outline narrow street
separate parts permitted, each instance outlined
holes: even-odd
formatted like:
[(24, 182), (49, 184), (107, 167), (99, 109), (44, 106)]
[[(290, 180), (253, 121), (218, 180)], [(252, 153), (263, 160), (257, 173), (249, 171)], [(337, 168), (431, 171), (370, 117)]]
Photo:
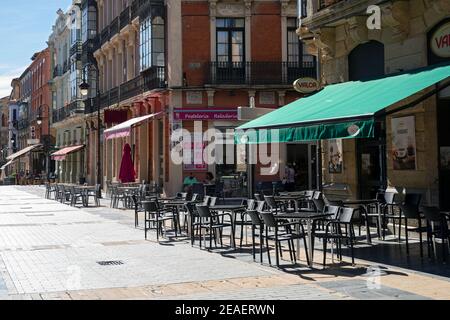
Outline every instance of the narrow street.
[(43, 198), (44, 188), (36, 186), (24, 187), (5, 187), (0, 188), (0, 299), (232, 299), (409, 299), (450, 298), (450, 283), (442, 278), (392, 269), (383, 270), (380, 283), (368, 281), (366, 273), (368, 265), (359, 260), (356, 267), (343, 267), (287, 273), (277, 269), (251, 262), (251, 254), (234, 252), (228, 254), (211, 253), (191, 246), (187, 240), (167, 241), (158, 244), (154, 241), (144, 241), (143, 230), (134, 228), (133, 212), (102, 207), (96, 208), (78, 209)]

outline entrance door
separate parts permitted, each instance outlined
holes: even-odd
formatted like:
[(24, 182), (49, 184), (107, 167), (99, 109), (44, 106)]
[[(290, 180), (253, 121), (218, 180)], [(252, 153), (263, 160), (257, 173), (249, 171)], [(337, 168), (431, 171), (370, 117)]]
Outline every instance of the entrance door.
[(385, 189), (387, 184), (386, 171), (386, 149), (385, 126), (384, 122), (377, 122), (375, 129), (375, 138), (371, 138), (357, 139), (357, 157), (359, 180), (359, 195), (361, 199), (366, 199), (375, 198), (377, 192), (381, 189)]
[(305, 190), (310, 189), (315, 187), (315, 178), (312, 174), (311, 170), (314, 165), (315, 167), (315, 152), (311, 148), (309, 144), (287, 144), (287, 163), (293, 166), (295, 170), (295, 190)]
[(438, 118), (438, 130), (439, 152), (439, 192), (440, 206), (441, 210), (450, 210), (450, 127), (448, 124), (448, 119), (450, 119), (450, 100), (438, 99), (437, 108)]

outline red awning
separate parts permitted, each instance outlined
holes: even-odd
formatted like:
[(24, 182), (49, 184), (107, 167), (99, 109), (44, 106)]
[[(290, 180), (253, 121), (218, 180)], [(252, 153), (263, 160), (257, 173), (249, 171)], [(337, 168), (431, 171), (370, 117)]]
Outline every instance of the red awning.
[(51, 155), (53, 160), (57, 161), (61, 161), (65, 160), (66, 156), (71, 153), (73, 153), (82, 149), (86, 146), (84, 145), (77, 145), (79, 146), (75, 146), (64, 148), (56, 152)]
[(125, 137), (129, 136), (131, 132), (132, 127), (137, 126), (146, 121), (150, 119), (158, 116), (162, 114), (162, 112), (152, 114), (136, 118), (134, 118), (120, 124), (106, 130), (104, 132), (105, 137), (107, 140), (116, 138)]

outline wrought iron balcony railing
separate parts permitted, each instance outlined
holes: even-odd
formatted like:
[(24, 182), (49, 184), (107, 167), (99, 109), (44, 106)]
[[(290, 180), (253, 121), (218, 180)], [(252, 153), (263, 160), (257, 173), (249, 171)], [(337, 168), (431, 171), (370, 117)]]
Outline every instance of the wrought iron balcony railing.
[(102, 31), (100, 35), (100, 46), (101, 46), (110, 40), (110, 38), (109, 25), (102, 30)]
[(225, 84), (256, 85), (290, 85), (297, 79), (301, 77), (309, 77), (316, 78), (316, 64), (314, 60), (310, 62), (236, 62), (211, 62), (209, 66), (207, 84)]
[(120, 30), (121, 30), (127, 26), (130, 23), (131, 19), (131, 6), (129, 6), (123, 10), (120, 15)]
[(79, 59), (82, 51), (82, 45), (81, 41), (76, 41), (72, 46), (70, 49), (70, 55), (71, 57), (75, 55), (77, 56), (76, 59)]
[(65, 119), (77, 114), (81, 114), (84, 113), (84, 109), (82, 106), (81, 101), (77, 100), (76, 100), (64, 107), (54, 110), (53, 111), (52, 119), (53, 123), (56, 123), (65, 120)]
[(109, 27), (109, 37), (111, 38), (117, 34), (118, 32), (119, 34), (119, 17), (115, 17), (117, 18), (113, 19)]
[(63, 75), (63, 67), (60, 65), (56, 65), (53, 71), (53, 78), (55, 78)]
[(89, 114), (95, 112), (97, 109), (97, 104), (100, 103), (100, 108), (102, 109), (137, 96), (151, 90), (164, 88), (167, 86), (165, 72), (165, 67), (153, 67), (146, 70), (140, 75), (135, 78), (116, 87), (106, 92), (100, 94), (100, 101), (98, 101), (97, 97), (85, 100), (85, 113)]

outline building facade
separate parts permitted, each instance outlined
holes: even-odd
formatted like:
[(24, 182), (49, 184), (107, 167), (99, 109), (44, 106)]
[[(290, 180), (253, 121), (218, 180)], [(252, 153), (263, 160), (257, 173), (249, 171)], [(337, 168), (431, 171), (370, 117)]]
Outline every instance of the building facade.
[[(444, 0), (428, 1), (416, 0), (404, 1), (326, 1), (307, 0), (303, 2), (299, 35), (308, 45), (309, 51), (316, 52), (320, 60), (320, 79), (323, 85), (347, 81), (354, 81), (384, 76), (450, 61), (447, 41), (441, 39), (448, 37), (450, 13), (450, 3)], [(327, 192), (335, 194), (344, 193), (353, 197), (372, 197), (379, 188), (385, 187), (423, 193), (423, 203), (440, 204), (441, 208), (449, 208), (448, 191), (449, 180), (448, 151), (450, 133), (444, 119), (448, 117), (449, 104), (448, 91), (444, 90), (425, 99), (418, 100), (412, 107), (390, 114), (379, 121), (374, 139), (347, 139), (342, 141), (342, 157), (343, 169), (336, 173), (328, 169), (328, 159), (333, 156), (330, 152), (329, 142), (323, 142), (323, 176)], [(366, 13), (368, 5), (378, 5), (381, 24), (372, 28), (368, 28), (370, 15)], [(413, 101), (430, 92), (430, 88), (394, 105), (386, 110), (389, 111)], [(412, 132), (407, 141), (399, 142), (399, 133), (406, 130)], [(413, 161), (406, 162), (401, 156), (407, 149)]]
[(7, 163), (6, 157), (8, 156), (9, 142), (9, 105), (10, 97), (8, 96), (6, 97), (0, 98), (0, 146), (1, 150), (0, 157), (0, 167)]
[[(273, 109), (301, 97), (292, 87), (293, 81), (301, 77), (316, 77), (315, 57), (307, 53), (295, 33), (297, 26), (297, 1), (168, 1), (98, 1), (99, 19), (99, 48), (95, 53), (100, 71), (102, 118), (108, 131), (118, 123), (145, 115), (153, 115), (152, 119), (132, 129), (128, 136), (105, 139), (103, 146), (104, 181), (117, 181), (124, 144), (129, 143), (132, 147), (138, 181), (154, 181), (164, 188), (165, 193), (172, 194), (182, 190), (184, 177), (192, 173), (201, 182), (209, 171), (217, 178), (242, 176), (246, 168), (226, 161), (223, 153), (215, 164), (193, 163), (176, 164), (171, 159), (172, 144), (170, 137), (174, 130), (181, 128), (193, 133), (195, 120), (199, 120), (203, 131), (213, 127), (230, 139), (230, 132), (242, 122), (238, 120), (238, 106)], [(302, 155), (302, 151), (311, 153), (311, 147), (308, 143), (281, 147), (280, 153), (287, 154), (289, 149), (293, 159), (299, 158), (306, 173), (305, 184), (309, 185), (309, 166), (312, 159)], [(194, 140), (199, 139), (192, 134), (192, 143), (182, 147), (191, 149), (192, 154), (203, 151), (203, 142)], [(277, 180), (282, 180), (284, 173), (284, 163), (275, 174)], [(94, 164), (95, 150), (90, 146), (90, 165)], [(258, 181), (271, 180), (273, 176), (256, 176)]]
[(58, 16), (48, 41), (51, 52), (53, 64), (52, 95), (52, 127), (55, 131), (55, 148), (64, 153), (69, 148), (76, 150), (59, 157), (51, 157), (56, 161), (55, 172), (58, 181), (66, 183), (77, 183), (86, 179), (85, 150), (86, 136), (84, 114), (84, 106), (79, 88), (82, 78), (82, 72), (81, 55), (82, 51), (81, 34), (81, 22), (82, 18), (81, 7), (81, 1), (74, 0), (66, 13), (58, 9)]

